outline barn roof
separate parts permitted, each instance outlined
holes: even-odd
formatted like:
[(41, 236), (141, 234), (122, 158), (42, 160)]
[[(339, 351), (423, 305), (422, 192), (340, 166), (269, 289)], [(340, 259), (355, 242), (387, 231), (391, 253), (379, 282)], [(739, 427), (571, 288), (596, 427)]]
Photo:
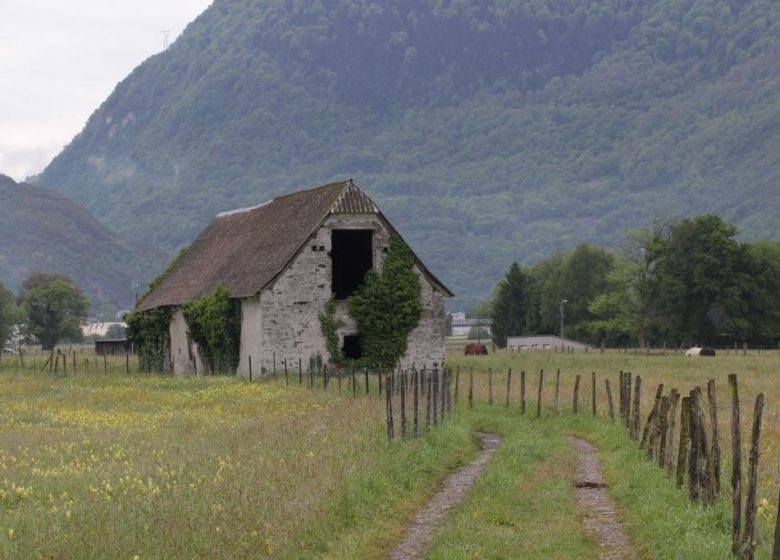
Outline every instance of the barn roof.
[[(398, 233), (381, 213), (371, 199), (349, 180), (282, 196), (260, 205), (219, 214), (195, 240), (158, 286), (137, 304), (136, 311), (142, 311), (164, 306), (179, 305), (212, 292), (219, 286), (225, 287), (231, 297), (242, 298), (254, 296), (271, 283), (285, 269), (304, 245), (331, 214), (377, 214), (394, 234)], [(451, 296), (450, 292), (417, 258), (417, 265), (429, 279)]]

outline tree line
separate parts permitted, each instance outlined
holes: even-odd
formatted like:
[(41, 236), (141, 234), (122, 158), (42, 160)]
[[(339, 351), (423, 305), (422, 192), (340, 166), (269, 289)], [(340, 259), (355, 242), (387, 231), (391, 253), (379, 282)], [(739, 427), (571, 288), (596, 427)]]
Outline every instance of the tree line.
[(508, 335), (562, 334), (566, 337), (604, 346), (723, 345), (746, 342), (751, 345), (776, 346), (780, 337), (780, 241), (741, 242), (736, 239), (737, 228), (716, 215), (708, 214), (675, 221), (656, 222), (650, 229), (628, 231), (624, 246), (615, 252), (583, 243), (570, 252), (556, 253), (529, 267), (512, 264), (482, 311), (492, 318), (492, 338), (497, 345), (505, 347)]
[(78, 342), (83, 339), (81, 324), (86, 320), (91, 304), (89, 299), (75, 283), (68, 277), (37, 272), (29, 275), (24, 282), (17, 297), (0, 282), (0, 351), (13, 336), (21, 336), (26, 342), (38, 342), (44, 350), (49, 350), (61, 341)]

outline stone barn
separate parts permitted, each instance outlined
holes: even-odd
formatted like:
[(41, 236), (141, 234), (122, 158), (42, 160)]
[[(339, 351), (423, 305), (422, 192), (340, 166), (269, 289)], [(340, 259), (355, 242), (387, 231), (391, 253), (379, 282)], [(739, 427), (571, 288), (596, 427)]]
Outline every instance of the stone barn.
[[(248, 377), (251, 363), (254, 375), (283, 369), (285, 359), (289, 367), (297, 370), (299, 360), (307, 367), (311, 359), (319, 355), (326, 362), (328, 355), (318, 316), (331, 298), (336, 302), (336, 318), (344, 322), (337, 332), (345, 357), (360, 358), (360, 344), (355, 321), (349, 317), (345, 300), (356, 290), (369, 268), (381, 269), (391, 236), (399, 235), (368, 196), (350, 180), (282, 196), (260, 205), (219, 214), (196, 239), (159, 285), (136, 306), (137, 312), (170, 305), (174, 311), (170, 327), (170, 354), (167, 359), (175, 374), (193, 374), (203, 370), (196, 349), (190, 341), (181, 307), (186, 302), (213, 292), (219, 286), (224, 286), (231, 298), (240, 300), (242, 312), (239, 375)], [(407, 352), (401, 362), (404, 367), (432, 367), (444, 360), (445, 320), (444, 299), (453, 295), (416, 257), (415, 272), (421, 277), (423, 312), (419, 325), (409, 336)]]

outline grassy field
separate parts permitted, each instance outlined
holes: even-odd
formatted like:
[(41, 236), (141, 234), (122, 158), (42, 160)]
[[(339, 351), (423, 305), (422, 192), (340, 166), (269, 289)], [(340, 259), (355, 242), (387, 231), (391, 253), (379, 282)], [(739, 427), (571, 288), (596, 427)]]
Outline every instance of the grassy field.
[[(605, 473), (640, 558), (728, 558), (728, 495), (710, 510), (694, 506), (628, 440), (623, 429), (607, 424), (603, 378), (609, 375), (616, 397), (618, 370), (630, 370), (643, 377), (643, 417), (649, 412), (657, 382), (685, 391), (714, 377), (722, 406), (726, 403), (725, 374), (738, 371), (742, 400), (751, 401), (759, 390), (767, 395), (759, 479), (761, 499), (758, 558), (768, 558), (778, 490), (778, 418), (780, 356), (775, 353), (695, 358), (617, 354), (502, 353), (471, 359), (449, 350), (448, 365), (461, 371), (456, 415), (443, 427), (416, 441), (387, 443), (384, 434), (384, 401), (375, 395), (353, 399), (349, 390), (311, 391), (279, 378), (252, 384), (231, 377), (177, 378), (137, 374), (133, 359), (127, 376), (124, 359), (108, 360), (106, 373), (88, 352), (77, 354), (78, 370), (56, 375), (40, 371), (43, 357), (28, 355), (25, 369), (6, 356), (0, 369), (0, 558), (385, 558), (416, 508), (426, 500), (446, 474), (475, 455), (474, 429), (491, 430), (504, 434), (504, 443), (466, 501), (452, 510), (429, 558), (512, 558), (521, 552), (523, 558), (595, 558), (595, 544), (583, 533), (572, 487), (574, 456), (563, 435), (582, 434), (599, 445)], [(570, 414), (575, 374), (583, 374), (581, 393), (583, 412), (576, 418)], [(589, 416), (590, 371), (598, 372), (598, 419)], [(519, 414), (519, 370), (527, 371), (528, 414)], [(544, 369), (543, 418), (534, 418), (539, 370)], [(728, 409), (719, 409), (724, 457), (728, 463)], [(467, 410), (468, 370), (474, 370), (477, 407)], [(555, 371), (561, 369), (560, 413), (552, 414)], [(511, 408), (505, 409), (506, 370), (513, 369)], [(752, 415), (752, 403), (742, 403), (743, 431), (747, 434)], [(488, 369), (492, 371), (495, 406), (487, 406)]]

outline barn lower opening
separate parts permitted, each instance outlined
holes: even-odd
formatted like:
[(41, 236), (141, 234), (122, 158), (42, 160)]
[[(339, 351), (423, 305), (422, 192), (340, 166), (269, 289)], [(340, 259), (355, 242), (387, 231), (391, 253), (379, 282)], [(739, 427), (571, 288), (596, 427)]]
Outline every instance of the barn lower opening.
[(345, 335), (342, 350), (342, 354), (346, 359), (355, 360), (359, 360), (362, 356), (362, 349), (359, 336), (357, 335)]
[(366, 273), (373, 265), (373, 249), (372, 244), (373, 230), (333, 230), (331, 255), (332, 263), (332, 291), (335, 298), (339, 300), (345, 299), (354, 293), (361, 284)]

